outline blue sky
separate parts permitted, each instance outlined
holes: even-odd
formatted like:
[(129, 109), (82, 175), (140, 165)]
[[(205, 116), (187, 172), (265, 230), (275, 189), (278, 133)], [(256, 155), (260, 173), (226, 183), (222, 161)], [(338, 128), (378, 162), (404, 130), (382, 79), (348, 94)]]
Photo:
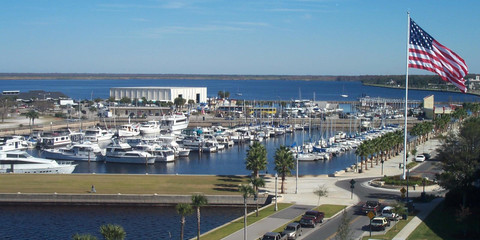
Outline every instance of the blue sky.
[[(480, 0), (404, 0), (400, 1), (386, 0), (229, 0), (222, 1), (212, 0), (173, 1), (161, 0), (116, 1), (102, 0), (0, 0), (0, 72), (116, 73), (243, 74), (343, 75), (386, 74), (405, 74), (407, 10), (420, 26), (437, 40), (457, 53), (466, 60), (470, 73), (480, 73), (480, 29), (478, 25), (480, 21)], [(411, 73), (430, 74), (425, 71), (412, 69)]]

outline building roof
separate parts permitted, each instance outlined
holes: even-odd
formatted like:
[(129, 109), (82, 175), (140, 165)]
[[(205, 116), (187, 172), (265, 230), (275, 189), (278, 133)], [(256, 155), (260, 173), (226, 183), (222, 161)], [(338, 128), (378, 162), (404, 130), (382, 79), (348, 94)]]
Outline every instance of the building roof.
[(142, 87), (113, 87), (110, 89), (182, 89), (199, 88), (207, 88), (205, 87), (167, 87), (149, 86), (144, 86)]

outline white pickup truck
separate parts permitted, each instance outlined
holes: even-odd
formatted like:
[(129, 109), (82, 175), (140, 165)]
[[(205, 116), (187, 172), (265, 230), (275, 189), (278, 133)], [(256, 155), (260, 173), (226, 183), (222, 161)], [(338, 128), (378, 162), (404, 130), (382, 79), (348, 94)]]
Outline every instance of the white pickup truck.
[(387, 207), (384, 207), (381, 213), (381, 216), (386, 218), (390, 220), (396, 220), (399, 216), (398, 214), (394, 212), (394, 208), (390, 206), (385, 206)]

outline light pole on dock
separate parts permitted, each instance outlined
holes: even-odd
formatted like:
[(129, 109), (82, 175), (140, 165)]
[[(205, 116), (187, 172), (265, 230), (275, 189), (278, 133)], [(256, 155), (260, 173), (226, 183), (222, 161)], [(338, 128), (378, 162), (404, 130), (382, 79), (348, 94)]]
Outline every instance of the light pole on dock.
[(298, 172), (299, 174), (298, 165), (298, 152), (297, 150), (296, 157), (296, 183), (295, 194), (298, 194)]

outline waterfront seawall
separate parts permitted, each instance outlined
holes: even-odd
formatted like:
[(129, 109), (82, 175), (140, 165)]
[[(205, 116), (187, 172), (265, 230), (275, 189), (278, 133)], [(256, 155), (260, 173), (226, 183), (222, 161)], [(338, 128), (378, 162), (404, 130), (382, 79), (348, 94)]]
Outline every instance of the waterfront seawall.
[[(0, 203), (3, 204), (20, 205), (24, 204), (33, 205), (110, 205), (143, 206), (173, 206), (179, 203), (191, 203), (191, 195), (174, 195), (152, 194), (94, 194), (58, 194), (54, 193), (44, 194), (14, 193), (10, 194), (4, 193), (0, 195)], [(206, 195), (208, 200), (209, 206), (218, 206), (239, 207), (244, 205), (244, 198), (240, 195)], [(271, 199), (268, 195), (260, 195), (258, 198), (258, 204), (263, 205), (269, 203)], [(247, 198), (247, 204), (255, 204), (256, 201), (252, 198)]]

